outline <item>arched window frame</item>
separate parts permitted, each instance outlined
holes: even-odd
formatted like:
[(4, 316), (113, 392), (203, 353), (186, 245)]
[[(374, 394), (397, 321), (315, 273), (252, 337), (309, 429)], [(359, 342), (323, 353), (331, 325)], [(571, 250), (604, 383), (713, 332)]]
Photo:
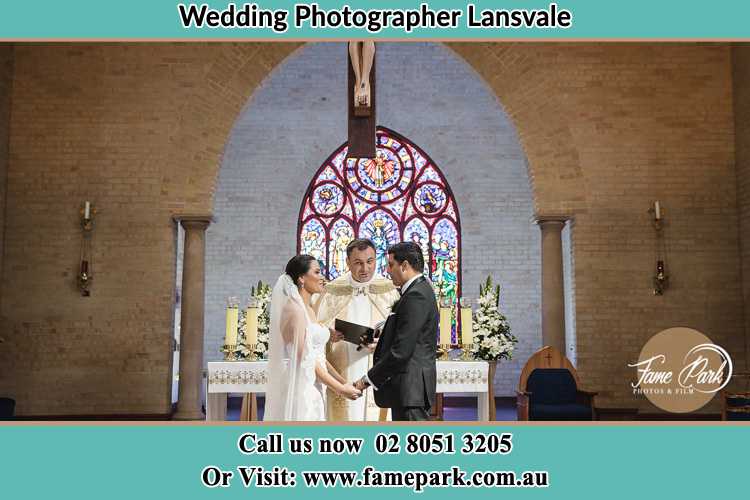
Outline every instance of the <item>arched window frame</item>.
[[(447, 219), (455, 227), (456, 269), (455, 299), (461, 297), (461, 256), (461, 226), (458, 206), (450, 186), (440, 169), (427, 153), (414, 143), (396, 132), (380, 125), (376, 132), (378, 153), (387, 149), (393, 153), (392, 145), (397, 144), (395, 155), (406, 154), (394, 182), (383, 192), (377, 192), (362, 181), (362, 161), (346, 160), (347, 142), (343, 143), (319, 167), (309, 184), (302, 201), (299, 212), (297, 234), (297, 252), (302, 253), (305, 248), (302, 240), (303, 230), (310, 220), (318, 220), (324, 231), (324, 259), (316, 255), (321, 261), (321, 266), (326, 277), (331, 278), (332, 253), (331, 248), (331, 230), (338, 221), (346, 221), (354, 232), (355, 237), (359, 237), (361, 228), (371, 214), (378, 212), (390, 215), (396, 224), (398, 242), (406, 236), (404, 232), (412, 221), (419, 220), (426, 226), (428, 233), (427, 257), (428, 275), (434, 280), (436, 260), (433, 238), (437, 226)], [(423, 205), (415, 203), (415, 197), (426, 185), (438, 187), (430, 193), (443, 191), (446, 201), (433, 213), (426, 212)], [(333, 212), (329, 215), (323, 214), (313, 202), (313, 195), (324, 186), (328, 186), (330, 191), (336, 193), (334, 186), (339, 187), (340, 196), (334, 196)], [(424, 176), (430, 167), (434, 173), (428, 180)], [(356, 203), (372, 205), (364, 209), (359, 210)], [(400, 210), (395, 209), (404, 199), (404, 207)], [(403, 179), (410, 174), (408, 183), (403, 184)], [(354, 189), (358, 185), (365, 190)], [(384, 196), (392, 196), (384, 201)], [(387, 241), (390, 245), (396, 241)]]

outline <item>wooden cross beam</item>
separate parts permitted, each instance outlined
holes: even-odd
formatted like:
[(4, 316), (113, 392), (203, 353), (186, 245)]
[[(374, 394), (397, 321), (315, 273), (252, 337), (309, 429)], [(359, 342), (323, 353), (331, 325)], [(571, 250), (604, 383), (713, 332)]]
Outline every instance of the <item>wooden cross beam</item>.
[(351, 59), (347, 53), (348, 68), (347, 91), (348, 113), (348, 158), (375, 158), (376, 154), (376, 73), (376, 63), (373, 58), (371, 71), (369, 72), (370, 86), (370, 104), (369, 108), (362, 109), (354, 104), (354, 87), (356, 79)]

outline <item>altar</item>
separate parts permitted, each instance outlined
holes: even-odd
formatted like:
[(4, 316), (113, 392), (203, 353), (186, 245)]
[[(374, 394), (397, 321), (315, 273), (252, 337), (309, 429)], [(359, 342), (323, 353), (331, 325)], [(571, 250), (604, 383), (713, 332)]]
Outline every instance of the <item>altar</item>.
[[(222, 421), (226, 419), (228, 393), (265, 394), (268, 381), (267, 361), (221, 361), (208, 363), (206, 390), (206, 421)], [(489, 421), (490, 403), (494, 404), (494, 396), (491, 392), (492, 382), (488, 377), (490, 365), (485, 361), (437, 361), (437, 393), (467, 393), (477, 395), (478, 421)], [(253, 417), (255, 412), (249, 411)]]

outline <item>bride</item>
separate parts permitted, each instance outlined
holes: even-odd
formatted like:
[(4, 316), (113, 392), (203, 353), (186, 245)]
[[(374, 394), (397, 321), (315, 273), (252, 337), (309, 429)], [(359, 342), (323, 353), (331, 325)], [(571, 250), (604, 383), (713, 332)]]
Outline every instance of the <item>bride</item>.
[(266, 396), (265, 421), (326, 421), (325, 385), (348, 399), (354, 400), (361, 396), (361, 392), (348, 383), (326, 360), (325, 347), (331, 333), (328, 328), (317, 322), (317, 315), (310, 305), (312, 295), (323, 291), (325, 283), (317, 260), (309, 255), (296, 255), (287, 264), (285, 272), (278, 280), (273, 290), (271, 301), (269, 343), (269, 382)]

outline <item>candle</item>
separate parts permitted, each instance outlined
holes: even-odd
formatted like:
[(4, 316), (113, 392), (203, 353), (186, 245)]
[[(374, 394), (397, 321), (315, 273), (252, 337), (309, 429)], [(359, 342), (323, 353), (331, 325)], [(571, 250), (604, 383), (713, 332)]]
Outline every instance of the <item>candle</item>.
[(440, 322), (439, 326), (440, 336), (440, 345), (451, 345), (452, 315), (452, 309), (448, 307), (440, 307)]
[(258, 323), (259, 309), (256, 307), (248, 307), (246, 310), (246, 320), (245, 341), (245, 345), (256, 345), (258, 342), (257, 338), (258, 332)]
[(84, 219), (88, 220), (90, 217), (90, 202), (88, 201), (85, 202)]
[(237, 343), (238, 322), (239, 311), (238, 307), (234, 306), (228, 306), (226, 312), (226, 326), (225, 345), (236, 345)]
[(89, 264), (87, 260), (83, 260), (82, 262), (81, 260), (81, 273), (84, 274), (88, 274), (88, 264)]
[(473, 332), (472, 311), (472, 307), (461, 307), (461, 329), (462, 345), (467, 346), (473, 343)]
[(655, 201), (654, 205), (655, 213), (655, 218), (657, 221), (660, 220), (661, 216), (660, 207), (659, 201)]

